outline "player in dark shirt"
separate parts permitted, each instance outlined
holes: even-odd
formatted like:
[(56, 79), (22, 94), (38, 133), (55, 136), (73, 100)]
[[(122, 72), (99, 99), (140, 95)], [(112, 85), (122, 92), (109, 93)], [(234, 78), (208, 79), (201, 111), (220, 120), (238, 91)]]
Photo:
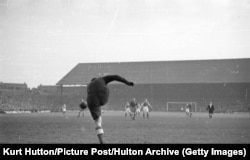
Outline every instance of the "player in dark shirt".
[(103, 136), (104, 132), (102, 126), (101, 107), (101, 106), (105, 105), (108, 101), (109, 95), (109, 90), (107, 86), (110, 82), (115, 81), (117, 81), (125, 84), (129, 86), (134, 86), (134, 83), (126, 80), (126, 79), (118, 75), (107, 75), (107, 76), (95, 78), (93, 78), (87, 87), (87, 101), (88, 107), (90, 111), (91, 115), (95, 122), (96, 126), (96, 130), (98, 138), (101, 144), (102, 142), (103, 144)]
[(191, 103), (188, 103), (186, 106), (186, 116), (187, 114), (190, 118), (192, 115), (192, 107)]
[(207, 108), (207, 109), (209, 113), (209, 119), (213, 118), (212, 117), (212, 115), (215, 109), (213, 104), (212, 103), (211, 101), (210, 103)]
[(136, 108), (137, 110), (138, 105), (135, 98), (132, 98), (134, 99), (130, 102), (130, 106), (131, 114), (130, 115), (132, 120), (135, 120), (136, 112)]

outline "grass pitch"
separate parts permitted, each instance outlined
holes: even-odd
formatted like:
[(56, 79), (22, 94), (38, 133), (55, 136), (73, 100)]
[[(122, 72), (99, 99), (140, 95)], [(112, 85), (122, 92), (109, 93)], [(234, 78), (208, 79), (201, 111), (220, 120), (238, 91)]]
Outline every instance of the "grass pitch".
[[(246, 113), (241, 113), (227, 114), (215, 113), (212, 119), (208, 120), (208, 113), (194, 113), (192, 118), (188, 117), (183, 113), (150, 112), (150, 119), (143, 119), (142, 115), (136, 117), (136, 120), (131, 120), (129, 117), (125, 118), (123, 111), (105, 111), (103, 114), (103, 126), (105, 134), (104, 139), (106, 143), (134, 143), (138, 144), (147, 143), (213, 143), (250, 143), (250, 116)], [(7, 114), (0, 115), (0, 143), (46, 143), (85, 143), (98, 143), (98, 140), (95, 134), (95, 125), (88, 111), (85, 111), (85, 116), (79, 118), (77, 117), (78, 111), (69, 111), (64, 115), (61, 113), (57, 113)]]

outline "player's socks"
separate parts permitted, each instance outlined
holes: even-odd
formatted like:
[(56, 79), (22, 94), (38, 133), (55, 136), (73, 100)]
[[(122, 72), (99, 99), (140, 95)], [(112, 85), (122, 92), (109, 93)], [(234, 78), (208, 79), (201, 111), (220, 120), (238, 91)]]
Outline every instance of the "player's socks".
[(99, 134), (97, 135), (99, 140), (100, 144), (104, 144), (103, 138), (103, 134)]
[(102, 127), (101, 126), (97, 126), (96, 128), (97, 136), (101, 145), (102, 144), (104, 143), (103, 138), (103, 136), (104, 132)]

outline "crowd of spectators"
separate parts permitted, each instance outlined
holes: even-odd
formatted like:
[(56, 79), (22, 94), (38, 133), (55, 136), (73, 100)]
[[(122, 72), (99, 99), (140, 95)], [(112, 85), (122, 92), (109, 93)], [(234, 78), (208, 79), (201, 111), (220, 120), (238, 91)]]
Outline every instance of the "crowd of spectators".
[[(67, 104), (67, 109), (72, 110), (79, 110), (78, 106), (81, 99), (85, 96), (78, 93), (86, 93), (80, 88), (78, 92), (74, 89), (70, 89), (68, 93), (65, 89), (63, 94), (59, 91), (46, 91), (48, 92), (43, 91), (38, 88), (29, 89), (26, 84), (19, 84), (14, 87), (10, 84), (4, 85), (0, 82), (0, 113), (4, 113), (6, 111), (27, 111), (36, 112), (44, 110), (49, 110), (53, 112), (60, 111), (62, 104)], [(245, 101), (244, 97), (241, 99), (236, 99), (229, 98), (227, 99), (219, 97), (212, 99), (207, 100), (197, 97), (199, 98), (190, 100), (197, 103), (197, 112), (206, 112), (206, 108), (209, 102), (209, 101), (213, 101), (215, 108), (215, 112), (225, 113), (244, 112), (248, 112), (250, 104)], [(123, 106), (126, 101), (126, 97), (114, 94), (111, 96), (114, 96), (105, 109), (119, 110), (123, 110), (122, 106)], [(166, 103), (166, 99), (155, 99), (158, 97), (149, 97), (155, 111), (165, 111)]]

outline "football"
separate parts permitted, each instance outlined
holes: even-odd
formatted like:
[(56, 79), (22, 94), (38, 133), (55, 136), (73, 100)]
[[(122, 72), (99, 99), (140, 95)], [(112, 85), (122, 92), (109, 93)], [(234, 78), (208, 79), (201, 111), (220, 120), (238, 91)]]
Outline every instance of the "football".
[(80, 108), (84, 110), (85, 109), (87, 108), (87, 102), (81, 102), (79, 105)]

